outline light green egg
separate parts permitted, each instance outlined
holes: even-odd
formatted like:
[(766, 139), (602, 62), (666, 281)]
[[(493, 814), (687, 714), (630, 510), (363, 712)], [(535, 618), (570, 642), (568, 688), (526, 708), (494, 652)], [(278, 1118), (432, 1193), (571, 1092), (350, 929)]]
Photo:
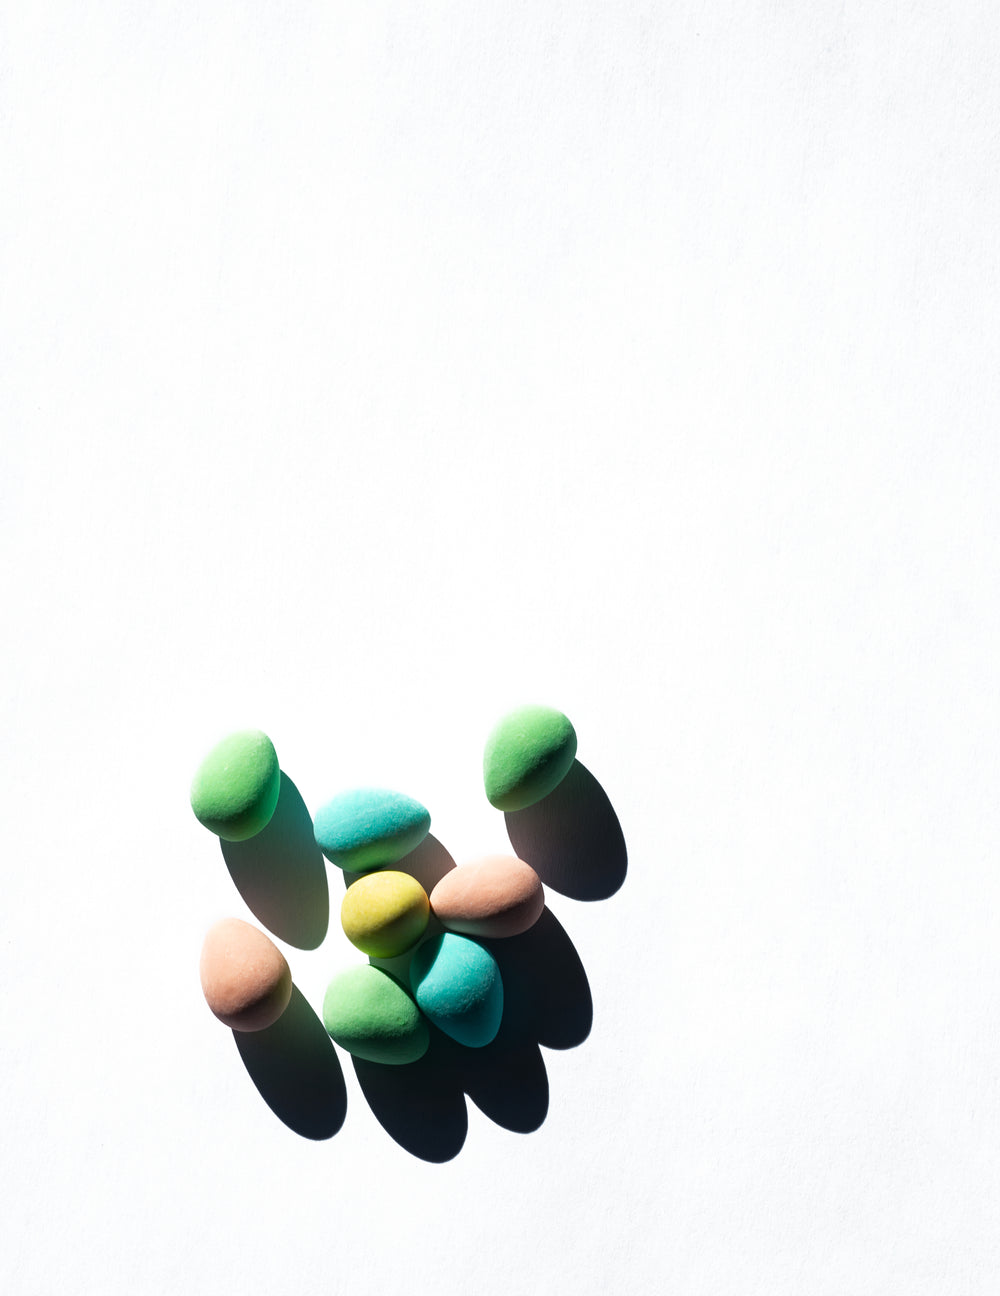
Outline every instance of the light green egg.
[(256, 729), (232, 734), (215, 746), (204, 759), (193, 779), (190, 795), (191, 805), (196, 817), (207, 828), (225, 840), (242, 841), (254, 836), (266, 826), (274, 813), (280, 790), (280, 771), (274, 747), (267, 735)]
[(487, 798), (496, 808), (506, 812), (523, 809), (537, 802), (554, 790), (570, 770), (576, 755), (577, 739), (573, 725), (561, 711), (541, 706), (525, 706), (505, 716), (496, 726), (488, 738), (484, 753), (484, 781)]
[(411, 996), (389, 973), (371, 965), (360, 965), (341, 973), (330, 982), (323, 1002), (323, 1021), (328, 1032), (336, 1043), (355, 1056), (369, 1061), (397, 1065), (416, 1061), (426, 1052), (429, 1042), (428, 1026)]

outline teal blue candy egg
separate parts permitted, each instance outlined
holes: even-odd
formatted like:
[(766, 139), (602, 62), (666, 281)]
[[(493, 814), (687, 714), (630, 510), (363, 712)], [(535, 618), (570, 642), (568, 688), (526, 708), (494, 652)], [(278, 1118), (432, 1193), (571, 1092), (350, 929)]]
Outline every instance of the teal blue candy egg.
[(417, 847), (426, 836), (430, 826), (430, 814), (423, 805), (411, 797), (386, 789), (362, 788), (343, 792), (326, 803), (314, 817), (315, 840), (327, 859), (345, 871), (364, 872), (394, 864)]
[(433, 1024), (458, 1043), (470, 1047), (483, 1047), (494, 1039), (500, 1027), (503, 1008), (503, 988), (499, 968), (494, 958), (483, 946), (465, 936), (447, 932), (419, 946), (410, 963), (410, 979), (417, 1004)]

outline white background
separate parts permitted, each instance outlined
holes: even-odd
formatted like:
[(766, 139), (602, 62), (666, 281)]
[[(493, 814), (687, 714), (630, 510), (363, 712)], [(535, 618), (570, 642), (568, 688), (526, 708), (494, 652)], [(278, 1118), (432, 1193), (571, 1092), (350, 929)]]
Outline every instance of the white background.
[[(1, 6), (3, 809), (0, 1288), (10, 1293), (785, 1293), (993, 1293), (1000, 1259), (1000, 1050), (998, 381), (1000, 32), (994, 3), (334, 4), (311, 0), (88, 4), (12, 1)], [(601, 904), (550, 898), (586, 969), (594, 1001), (594, 1029), (579, 1049), (546, 1053), (550, 1114), (535, 1134), (511, 1134), (470, 1107), (465, 1148), (442, 1166), (404, 1152), (368, 1111), (346, 1054), (347, 1120), (329, 1142), (299, 1139), (268, 1110), (201, 996), (196, 969), (204, 930), (220, 915), (250, 916), (186, 800), (190, 776), (207, 747), (233, 727), (263, 727), (312, 810), (340, 788), (370, 781), (411, 792), (431, 808), (435, 833), (458, 860), (505, 847), (502, 821), (481, 795), (481, 743), (507, 707), (535, 699), (564, 709), (620, 817), (630, 852), (625, 886)], [(316, 1009), (330, 973), (352, 956), (335, 920), (324, 947), (287, 951), (297, 983)]]

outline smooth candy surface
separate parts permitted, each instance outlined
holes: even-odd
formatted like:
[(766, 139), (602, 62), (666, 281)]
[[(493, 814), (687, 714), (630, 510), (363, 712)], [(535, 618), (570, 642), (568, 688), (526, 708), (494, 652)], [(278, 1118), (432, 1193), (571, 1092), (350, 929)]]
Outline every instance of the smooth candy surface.
[(415, 878), (397, 871), (385, 870), (365, 875), (349, 887), (342, 902), (341, 919), (344, 932), (355, 946), (371, 957), (390, 958), (400, 955), (413, 946), (425, 932), (429, 916), (429, 902), (425, 890)]
[(416, 800), (403, 794), (385, 789), (363, 788), (341, 793), (325, 804), (314, 817), (314, 830), (317, 843), (329, 861), (346, 871), (365, 872), (394, 863), (417, 847), (427, 834), (431, 822), (429, 812)]
[(270, 820), (277, 804), (280, 787), (280, 773), (277, 756), (269, 738), (259, 730), (248, 730), (230, 735), (214, 747), (197, 770), (192, 783), (190, 796), (192, 809), (200, 822), (224, 840), (243, 841), (259, 833)]
[(464, 936), (447, 932), (419, 946), (410, 963), (410, 977), (418, 1006), (440, 1030), (461, 1044), (471, 1047), (481, 1047), (491, 1043), (499, 1030), (503, 1008), (503, 988), (498, 965), (492, 955), (482, 946)]
[(493, 856), (452, 869), (433, 888), (430, 898), (431, 909), (447, 930), (472, 936), (505, 937), (521, 934), (533, 926), (541, 914), (545, 903), (543, 887), (537, 874), (528, 864), (514, 856)]
[(200, 964), (201, 984), (207, 1003), (216, 1017), (236, 1031), (258, 1031), (272, 1025), (283, 1013), (291, 997), (292, 979), (287, 961), (271, 940), (257, 928), (239, 919), (231, 918), (220, 921), (211, 928), (204, 941)]
[(369, 965), (362, 965), (341, 973), (330, 982), (324, 999), (323, 1010), (324, 1025), (335, 1042), (353, 1055), (374, 1062), (398, 1065), (418, 1060), (428, 1048), (429, 1036), (427, 1025), (410, 995), (397, 981), (382, 969)]
[(555, 789), (571, 768), (576, 754), (577, 740), (573, 725), (563, 713), (548, 707), (526, 706), (511, 713), (500, 721), (489, 736), (484, 753), (484, 781), (487, 799), (501, 811), (514, 811), (531, 806)]

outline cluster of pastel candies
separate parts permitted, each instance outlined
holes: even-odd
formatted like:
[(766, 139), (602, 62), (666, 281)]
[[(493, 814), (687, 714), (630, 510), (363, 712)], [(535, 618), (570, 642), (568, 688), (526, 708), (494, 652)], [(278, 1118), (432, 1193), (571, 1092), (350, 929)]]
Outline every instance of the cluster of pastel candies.
[[(415, 799), (388, 789), (364, 788), (343, 792), (329, 800), (314, 817), (314, 838), (327, 859), (353, 877), (342, 903), (341, 920), (346, 937), (371, 959), (386, 960), (411, 952), (407, 984), (373, 962), (345, 970), (331, 981), (323, 1001), (323, 1023), (334, 1041), (354, 1056), (378, 1063), (403, 1064), (418, 1060), (429, 1046), (428, 1021), (458, 1043), (472, 1048), (488, 1045), (499, 1032), (503, 1011), (503, 987), (497, 961), (477, 938), (505, 938), (528, 931), (545, 908), (542, 884), (531, 866), (514, 856), (494, 856), (449, 870), (428, 893), (415, 877), (393, 867), (416, 849), (428, 834), (431, 814)], [(216, 924), (206, 936), (200, 961), (204, 996), (216, 1017), (237, 1031), (258, 1031), (276, 1022), (291, 1000), (292, 978), (286, 959), (269, 938), (253, 925), (231, 917)], [(267, 826), (277, 806), (281, 777), (274, 746), (264, 733), (252, 731), (233, 734), (213, 748), (194, 775), (190, 800), (198, 821), (225, 840), (243, 842)], [(524, 809), (553, 792), (574, 764), (577, 734), (565, 714), (547, 707), (528, 706), (507, 715), (491, 732), (484, 753), (484, 784), (489, 802), (503, 812)]]

